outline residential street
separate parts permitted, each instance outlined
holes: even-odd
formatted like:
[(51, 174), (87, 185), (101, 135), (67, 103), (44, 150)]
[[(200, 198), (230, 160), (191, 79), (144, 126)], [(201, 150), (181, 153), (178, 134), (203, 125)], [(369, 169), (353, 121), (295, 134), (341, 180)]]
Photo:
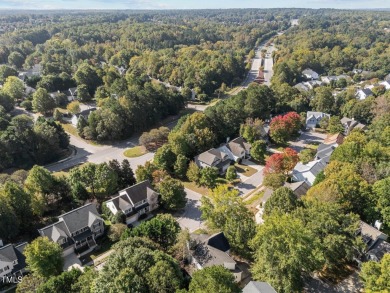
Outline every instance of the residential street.
[(192, 232), (202, 227), (203, 227), (203, 223), (200, 217), (201, 217), (201, 211), (199, 210), (200, 204), (201, 206), (200, 200), (202, 196), (202, 195), (198, 193), (186, 188), (185, 190), (187, 194), (187, 205), (186, 205), (184, 213), (176, 217), (179, 223), (182, 228), (188, 228), (190, 232)]
[[(88, 143), (80, 138), (70, 135), (70, 144), (76, 148), (76, 154), (68, 160), (51, 164), (46, 166), (48, 170), (55, 172), (70, 168), (86, 162), (98, 163), (107, 162), (114, 159), (121, 161), (125, 159), (128, 159), (134, 171), (140, 165), (144, 165), (148, 161), (152, 160), (154, 156), (154, 153), (148, 153), (142, 156), (135, 158), (126, 158), (122, 153), (127, 149), (138, 145), (139, 136), (134, 136), (127, 140), (111, 145), (106, 145), (96, 146)], [(177, 124), (177, 119), (165, 125), (169, 128), (172, 128)]]
[(270, 86), (271, 84), (271, 79), (273, 75), (273, 63), (272, 52), (277, 50), (276, 49), (275, 47), (272, 43), (271, 46), (268, 47), (265, 59), (264, 66), (264, 71), (265, 85)]

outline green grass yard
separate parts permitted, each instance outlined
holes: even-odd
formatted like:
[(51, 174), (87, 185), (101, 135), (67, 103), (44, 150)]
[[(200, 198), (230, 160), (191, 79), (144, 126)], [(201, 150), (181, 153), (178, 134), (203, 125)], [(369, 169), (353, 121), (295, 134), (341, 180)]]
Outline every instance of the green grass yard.
[(135, 147), (128, 149), (124, 152), (124, 156), (129, 157), (127, 158), (132, 158), (139, 157), (147, 153), (144, 147), (142, 146), (139, 146)]

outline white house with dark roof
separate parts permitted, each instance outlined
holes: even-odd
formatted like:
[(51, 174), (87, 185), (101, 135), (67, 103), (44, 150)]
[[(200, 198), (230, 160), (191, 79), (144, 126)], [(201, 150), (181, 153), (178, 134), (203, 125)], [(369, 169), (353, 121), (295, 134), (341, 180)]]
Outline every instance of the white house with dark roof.
[(269, 284), (266, 282), (250, 281), (243, 289), (242, 293), (277, 293), (273, 287)]
[(71, 119), (71, 122), (74, 127), (77, 127), (78, 122), (80, 118), (80, 116), (83, 116), (87, 121), (91, 112), (96, 111), (96, 108), (93, 107), (85, 110), (84, 110), (77, 114), (74, 114)]
[(309, 68), (308, 68), (304, 70), (303, 69), (302, 74), (306, 79), (311, 80), (318, 80), (319, 78), (319, 74), (316, 72)]
[(60, 216), (58, 222), (38, 230), (39, 234), (47, 237), (52, 241), (57, 243), (64, 249), (63, 254), (65, 256), (74, 252), (80, 252), (90, 248), (94, 248), (96, 245), (95, 239), (104, 234), (104, 222), (97, 210), (95, 204), (88, 204), (73, 210)]
[(356, 96), (359, 100), (363, 100), (370, 96), (374, 96), (373, 92), (368, 88), (363, 88), (365, 89), (360, 89), (356, 92)]
[(26, 242), (16, 245), (10, 244), (0, 247), (0, 285), (2, 282), (3, 277), (17, 276), (21, 276), (26, 270), (25, 256), (23, 254), (24, 249), (28, 242)]
[(154, 210), (158, 207), (159, 198), (159, 194), (153, 189), (149, 181), (147, 180), (140, 183), (134, 185), (123, 190), (119, 192), (119, 195), (104, 203), (114, 216), (119, 212), (122, 212), (126, 217), (126, 223), (129, 224), (133, 223), (137, 221), (141, 215), (149, 213)]
[(292, 176), (293, 180), (297, 182), (304, 181), (310, 186), (312, 186), (314, 182), (317, 175), (326, 167), (326, 163), (322, 160), (316, 160), (310, 162), (306, 164), (304, 164), (300, 162), (295, 166), (292, 172)]
[(237, 266), (237, 262), (230, 256), (230, 246), (228, 241), (222, 232), (210, 236), (203, 234), (198, 235), (196, 234), (191, 234), (190, 245), (191, 260), (197, 269), (202, 269), (206, 267), (214, 266), (219, 265), (224, 267), (230, 271), (235, 278), (236, 282), (240, 282), (242, 279), (242, 270)]
[(211, 167), (216, 167), (219, 171), (220, 175), (226, 173), (227, 169), (230, 165), (231, 163), (231, 159), (227, 153), (217, 149), (213, 148), (195, 157), (195, 162), (200, 168)]
[(306, 117), (306, 128), (308, 129), (312, 129), (316, 127), (322, 119), (326, 117), (329, 118), (330, 118), (330, 114), (328, 114), (321, 112), (308, 111)]

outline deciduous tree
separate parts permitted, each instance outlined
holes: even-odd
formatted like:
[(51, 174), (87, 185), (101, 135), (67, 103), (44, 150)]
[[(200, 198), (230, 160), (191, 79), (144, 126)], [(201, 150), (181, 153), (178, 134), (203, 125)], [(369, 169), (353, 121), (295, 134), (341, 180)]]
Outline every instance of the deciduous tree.
[(56, 243), (51, 241), (46, 237), (38, 237), (26, 246), (24, 250), (24, 254), (26, 257), (26, 262), (29, 268), (34, 275), (47, 279), (52, 276), (55, 276), (61, 273), (63, 269), (62, 248)]

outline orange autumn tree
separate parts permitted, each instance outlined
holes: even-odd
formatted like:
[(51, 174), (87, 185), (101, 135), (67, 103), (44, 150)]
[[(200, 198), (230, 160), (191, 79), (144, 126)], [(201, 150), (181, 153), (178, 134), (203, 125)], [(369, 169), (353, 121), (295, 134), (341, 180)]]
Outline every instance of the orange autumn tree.
[(299, 161), (299, 157), (297, 152), (294, 150), (290, 148), (285, 148), (283, 152), (284, 153), (276, 153), (272, 155), (266, 160), (266, 164), (264, 169), (264, 173), (265, 175), (269, 174), (278, 173), (287, 175), (290, 171), (292, 171), (295, 166)]

